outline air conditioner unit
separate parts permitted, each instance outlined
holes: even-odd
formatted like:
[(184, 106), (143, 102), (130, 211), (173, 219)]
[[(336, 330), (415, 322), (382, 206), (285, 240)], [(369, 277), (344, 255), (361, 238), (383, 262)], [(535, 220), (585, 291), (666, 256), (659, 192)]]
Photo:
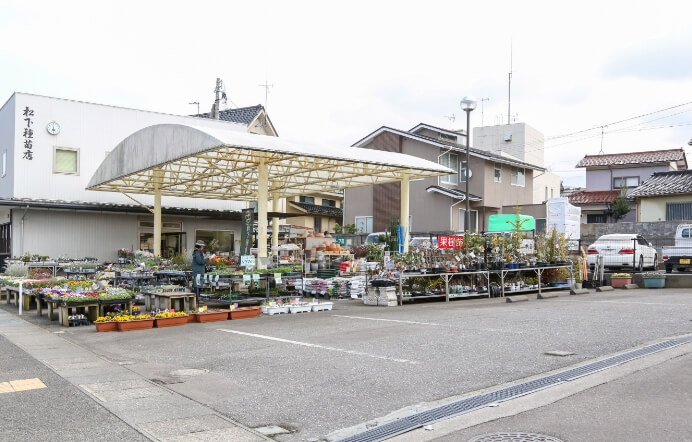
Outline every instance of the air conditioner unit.
[(504, 141), (507, 142), (511, 142), (512, 140), (512, 135), (510, 134), (506, 134), (508, 135), (504, 135)]

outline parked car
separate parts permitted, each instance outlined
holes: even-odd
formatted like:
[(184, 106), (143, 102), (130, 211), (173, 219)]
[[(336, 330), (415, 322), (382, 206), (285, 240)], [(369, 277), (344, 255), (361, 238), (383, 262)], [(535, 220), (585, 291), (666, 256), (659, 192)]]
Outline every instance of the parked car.
[(605, 269), (609, 269), (632, 268), (638, 271), (643, 271), (645, 267), (657, 269), (658, 256), (655, 248), (639, 234), (608, 234), (600, 237), (592, 244), (587, 248), (587, 262), (591, 268), (595, 267), (597, 256), (602, 256)]
[(367, 244), (379, 244), (384, 245), (384, 241), (382, 241), (379, 239), (387, 234), (386, 232), (373, 232), (375, 233), (371, 233), (366, 237), (365, 242)]
[(664, 262), (666, 273), (671, 273), (673, 268), (676, 268), (679, 272), (683, 272), (688, 269), (692, 269), (692, 224), (681, 224), (676, 227), (675, 242), (675, 247), (664, 247), (662, 250), (662, 255)]
[(422, 248), (433, 248), (437, 247), (437, 236), (435, 236), (431, 239), (430, 237), (414, 237), (410, 240), (409, 245), (410, 248), (415, 248), (413, 247)]

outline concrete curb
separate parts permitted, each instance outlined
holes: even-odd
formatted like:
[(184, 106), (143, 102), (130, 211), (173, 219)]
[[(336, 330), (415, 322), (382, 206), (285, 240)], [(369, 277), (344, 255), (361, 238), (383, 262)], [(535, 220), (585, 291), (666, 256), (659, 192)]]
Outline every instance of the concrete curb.
[(570, 295), (577, 295), (588, 294), (591, 292), (587, 289), (583, 289), (583, 288), (581, 289), (574, 289), (570, 290)]
[(624, 287), (624, 289), (628, 290), (631, 289), (637, 289), (640, 287), (636, 284), (626, 284)]
[(537, 294), (537, 299), (546, 299), (557, 298), (558, 296), (557, 294), (553, 293), (541, 293)]
[(596, 291), (599, 292), (609, 291), (613, 291), (615, 289), (611, 286), (603, 286), (596, 288)]
[(515, 296), (507, 297), (506, 298), (506, 302), (509, 303), (520, 302), (524, 301), (528, 301), (529, 299), (527, 295), (513, 295)]

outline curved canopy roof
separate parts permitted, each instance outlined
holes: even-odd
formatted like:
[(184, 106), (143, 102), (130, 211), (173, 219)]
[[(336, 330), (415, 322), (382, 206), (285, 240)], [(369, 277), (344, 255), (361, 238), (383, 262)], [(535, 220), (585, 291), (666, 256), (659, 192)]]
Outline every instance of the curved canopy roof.
[(88, 185), (88, 190), (149, 194), (154, 187), (154, 170), (163, 170), (161, 194), (168, 196), (242, 200), (257, 200), (258, 166), (262, 161), (267, 165), (269, 174), (269, 192), (278, 191), (282, 197), (397, 181), (406, 173), (412, 179), (438, 176), (456, 173), (450, 169), (430, 161), (404, 154), (351, 147), (335, 147), (292, 141), (281, 138), (246, 133), (224, 128), (199, 128), (186, 125), (163, 124), (146, 127), (125, 138), (107, 157), (94, 174)]

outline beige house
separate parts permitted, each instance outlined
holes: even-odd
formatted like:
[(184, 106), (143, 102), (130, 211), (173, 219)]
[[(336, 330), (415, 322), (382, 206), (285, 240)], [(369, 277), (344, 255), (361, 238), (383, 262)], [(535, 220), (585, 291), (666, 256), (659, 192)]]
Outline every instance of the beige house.
[[(333, 232), (336, 224), (341, 224), (343, 218), (342, 195), (338, 193), (328, 193), (330, 194), (303, 195), (288, 199), (286, 210), (286, 222), (292, 225), (310, 228), (315, 232), (322, 232), (326, 231)], [(293, 216), (294, 212), (297, 216)]]
[[(382, 126), (353, 145), (357, 147), (403, 153), (439, 163), (458, 172), (452, 175), (410, 182), (410, 232), (457, 232), (467, 230), (465, 225), (466, 187), (466, 163), (465, 132), (447, 130), (425, 124), (420, 124), (407, 131)], [(489, 215), (502, 213), (503, 207), (532, 204), (534, 174), (545, 172), (544, 168), (507, 156), (470, 148), (469, 197), (471, 216), (470, 231), (485, 231)], [(360, 232), (372, 232), (389, 230), (392, 218), (398, 219), (400, 207), (400, 191), (398, 182), (380, 185), (347, 189), (344, 198), (344, 224), (354, 223)]]
[(692, 170), (678, 170), (680, 171), (657, 172), (630, 193), (630, 197), (635, 199), (637, 220), (639, 222), (674, 221), (687, 221), (692, 220)]

